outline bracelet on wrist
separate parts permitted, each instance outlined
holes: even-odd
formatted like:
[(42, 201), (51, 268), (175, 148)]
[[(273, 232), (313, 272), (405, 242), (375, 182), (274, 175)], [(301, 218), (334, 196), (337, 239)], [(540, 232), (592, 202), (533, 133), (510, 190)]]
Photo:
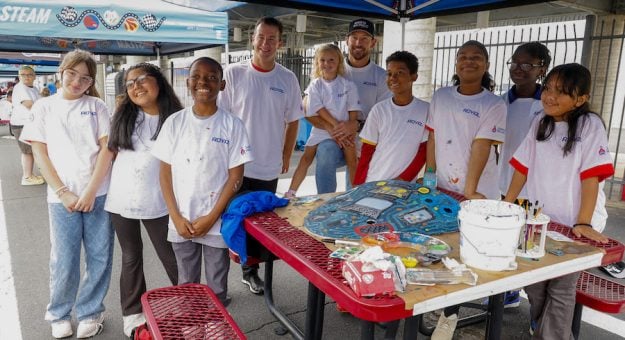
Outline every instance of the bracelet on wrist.
[(585, 223), (577, 223), (573, 225), (573, 228), (580, 226), (587, 226), (591, 228), (592, 230), (593, 226), (591, 224)]
[(65, 187), (63, 187), (61, 188), (55, 192), (58, 198), (61, 198), (63, 194), (64, 194), (69, 191), (69, 188)]
[(66, 187), (68, 186), (64, 186), (64, 185), (60, 187), (56, 190), (55, 189), (55, 194), (57, 194), (61, 191), (68, 188)]

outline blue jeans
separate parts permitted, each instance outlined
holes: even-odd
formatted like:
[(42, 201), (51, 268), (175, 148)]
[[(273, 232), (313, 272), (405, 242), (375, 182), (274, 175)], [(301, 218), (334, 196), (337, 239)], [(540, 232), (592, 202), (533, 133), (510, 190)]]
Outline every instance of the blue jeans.
[[(112, 268), (113, 244), (114, 233), (110, 222), (109, 215), (104, 209), (106, 194), (96, 198), (93, 211), (88, 213), (78, 212), (68, 213), (62, 203), (52, 203), (48, 205), (49, 209), (51, 251), (50, 256), (50, 300), (45, 317), (47, 321), (69, 320), (71, 311), (75, 305), (76, 318), (80, 321), (93, 318), (104, 311), (103, 301), (108, 291)], [(87, 271), (80, 282), (80, 262), (81, 248), (84, 244)]]
[[(327, 139), (318, 144), (316, 156), (316, 166), (315, 177), (317, 189), (317, 193), (320, 194), (336, 192), (337, 185), (336, 178), (336, 173), (337, 169), (346, 165), (343, 151), (333, 139)], [(346, 172), (346, 184), (348, 189), (351, 187), (348, 174)]]

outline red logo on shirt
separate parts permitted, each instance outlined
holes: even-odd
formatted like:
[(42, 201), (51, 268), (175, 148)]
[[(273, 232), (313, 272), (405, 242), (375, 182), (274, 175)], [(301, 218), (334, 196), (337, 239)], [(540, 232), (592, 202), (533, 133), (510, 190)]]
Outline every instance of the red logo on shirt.
[(603, 148), (603, 146), (600, 146), (598, 153), (600, 155), (604, 155), (606, 153), (606, 149)]
[(497, 131), (496, 125), (494, 126), (493, 127), (491, 131), (494, 133)]

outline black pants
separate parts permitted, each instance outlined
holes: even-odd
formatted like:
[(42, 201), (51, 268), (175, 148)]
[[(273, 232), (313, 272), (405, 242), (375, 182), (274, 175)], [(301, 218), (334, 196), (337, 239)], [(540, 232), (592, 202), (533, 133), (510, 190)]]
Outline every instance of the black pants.
[(178, 272), (175, 255), (171, 243), (167, 241), (168, 225), (168, 215), (154, 219), (138, 220), (125, 218), (117, 214), (110, 213), (111, 221), (114, 227), (122, 253), (122, 266), (120, 278), (120, 297), (123, 316), (141, 313), (142, 309), (140, 298), (146, 290), (146, 285), (143, 268), (143, 245), (141, 235), (140, 222), (142, 222), (161, 262), (173, 286), (178, 283)]
[[(243, 180), (242, 185), (237, 195), (240, 195), (248, 192), (263, 191), (268, 191), (274, 193), (277, 191), (278, 178), (268, 181), (246, 177), (244, 177)], [(248, 236), (246, 239), (247, 251), (247, 255), (267, 261), (269, 257), (269, 251), (254, 238)], [(241, 268), (244, 275), (248, 275), (257, 272), (259, 266), (258, 264), (250, 265), (242, 264)]]

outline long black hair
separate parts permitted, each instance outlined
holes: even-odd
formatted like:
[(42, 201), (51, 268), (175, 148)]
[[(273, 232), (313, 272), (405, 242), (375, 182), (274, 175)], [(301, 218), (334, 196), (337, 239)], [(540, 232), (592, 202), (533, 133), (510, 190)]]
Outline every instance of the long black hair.
[[(558, 65), (550, 71), (545, 78), (542, 85), (545, 91), (549, 89), (545, 87), (551, 82), (557, 86), (557, 90), (574, 98), (590, 94), (591, 84), (591, 72), (585, 67), (576, 63)], [(567, 113), (564, 119), (568, 124), (568, 128), (567, 141), (563, 148), (564, 157), (570, 152), (573, 147), (577, 137), (578, 125), (582, 130), (586, 120), (591, 113), (601, 118), (599, 115), (591, 111), (589, 102), (587, 100), (585, 103)], [(552, 116), (546, 115), (540, 120), (536, 136), (537, 141), (544, 141), (550, 138), (555, 128), (555, 120)]]
[[(134, 150), (132, 139), (140, 107), (131, 101), (126, 91), (116, 108), (111, 124), (108, 147), (111, 151), (115, 152), (121, 149)], [(170, 84), (163, 75), (158, 67), (149, 63), (139, 63), (129, 68), (125, 73), (124, 80), (131, 70), (139, 69), (156, 79), (159, 90), (157, 100), (157, 104), (159, 111), (159, 120), (157, 128), (150, 140), (155, 140), (158, 135), (165, 120), (172, 114), (182, 109), (183, 107)], [(142, 120), (139, 124), (143, 124)]]
[[(481, 42), (474, 40), (469, 40), (460, 47), (458, 51), (459, 53), (464, 47), (471, 46), (475, 46), (481, 51), (484, 56), (487, 63), (489, 62), (489, 54), (485, 46)], [(481, 86), (492, 92), (495, 88), (495, 83), (493, 78), (490, 73), (486, 70), (482, 78), (481, 82)], [(460, 79), (457, 74), (454, 74), (452, 78), (452, 83), (456, 86), (460, 85)]]

